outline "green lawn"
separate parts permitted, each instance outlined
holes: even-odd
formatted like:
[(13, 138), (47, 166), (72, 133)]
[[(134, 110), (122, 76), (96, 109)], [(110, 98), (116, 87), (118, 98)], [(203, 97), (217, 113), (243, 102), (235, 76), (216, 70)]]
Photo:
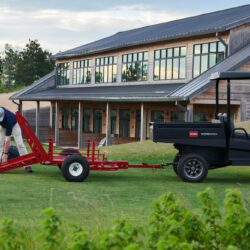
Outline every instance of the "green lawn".
[[(250, 167), (229, 167), (210, 171), (206, 180), (202, 183), (197, 184), (185, 183), (180, 180), (174, 173), (171, 167), (163, 170), (139, 169), (122, 170), (115, 172), (91, 172), (87, 180), (82, 183), (70, 183), (65, 181), (57, 167), (45, 166), (36, 165), (32, 174), (26, 173), (21, 169), (14, 170), (0, 174), (0, 217), (10, 217), (16, 219), (18, 223), (26, 227), (28, 232), (32, 234), (38, 222), (42, 218), (41, 211), (48, 206), (53, 206), (62, 217), (65, 226), (72, 224), (82, 225), (95, 234), (107, 227), (111, 225), (114, 220), (122, 216), (128, 217), (131, 222), (138, 224), (142, 224), (148, 217), (151, 210), (151, 201), (167, 191), (173, 191), (189, 207), (196, 209), (198, 205), (196, 198), (196, 193), (211, 185), (214, 188), (218, 197), (218, 201), (221, 205), (225, 189), (230, 188), (239, 188), (248, 199), (250, 196)], [(172, 147), (166, 144), (156, 144), (148, 141), (143, 143), (134, 143), (103, 148), (107, 153), (109, 159), (127, 159), (134, 163), (144, 162), (153, 163), (169, 162), (173, 158), (175, 151)]]

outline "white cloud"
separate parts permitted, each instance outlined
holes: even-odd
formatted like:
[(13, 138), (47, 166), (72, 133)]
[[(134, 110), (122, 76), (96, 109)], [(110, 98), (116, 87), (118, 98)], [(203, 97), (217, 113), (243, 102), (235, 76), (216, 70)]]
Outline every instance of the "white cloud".
[(196, 13), (175, 12), (164, 10), (155, 10), (143, 5), (133, 5), (127, 6), (115, 6), (107, 10), (93, 11), (72, 11), (61, 9), (48, 9), (28, 11), (12, 9), (7, 7), (0, 7), (0, 44), (1, 48), (6, 42), (21, 47), (28, 42), (28, 38), (37, 39), (51, 51), (55, 52), (67, 49), (90, 42), (103, 37), (111, 35), (119, 31), (127, 30), (139, 27), (172, 20), (179, 19)]

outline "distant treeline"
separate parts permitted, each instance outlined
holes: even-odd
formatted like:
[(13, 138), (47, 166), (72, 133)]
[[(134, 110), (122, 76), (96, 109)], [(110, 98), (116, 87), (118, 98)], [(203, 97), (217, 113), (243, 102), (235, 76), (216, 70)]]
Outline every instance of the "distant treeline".
[(37, 40), (30, 40), (23, 49), (17, 49), (9, 44), (5, 44), (4, 52), (0, 56), (0, 92), (9, 92), (29, 85), (40, 78), (53, 70), (55, 62), (52, 58), (52, 54), (48, 51), (41, 48), (41, 46)]

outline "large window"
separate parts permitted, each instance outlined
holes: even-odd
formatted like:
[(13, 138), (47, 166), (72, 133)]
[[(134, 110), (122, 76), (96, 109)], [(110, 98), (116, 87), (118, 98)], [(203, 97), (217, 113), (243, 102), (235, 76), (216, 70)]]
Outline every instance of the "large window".
[(116, 126), (117, 112), (116, 110), (112, 110), (111, 113), (111, 134), (116, 134)]
[(186, 71), (186, 47), (175, 47), (177, 48), (172, 48), (157, 50), (155, 50), (154, 55), (154, 80), (164, 80), (181, 79), (185, 79)]
[(112, 56), (108, 57), (96, 58), (96, 66), (95, 79), (96, 83), (109, 83), (116, 82), (117, 80), (117, 57), (116, 56)]
[(100, 109), (94, 109), (93, 130), (94, 133), (102, 133), (102, 110)]
[(141, 52), (137, 53), (132, 53), (123, 55), (122, 60), (122, 80), (123, 82), (136, 81), (146, 81), (148, 78), (148, 52)]
[(57, 85), (68, 85), (70, 81), (70, 72), (69, 68), (70, 64), (67, 62), (65, 63), (59, 63), (57, 66), (57, 75), (56, 77), (57, 81)]
[(69, 127), (69, 122), (70, 108), (61, 108), (62, 121), (61, 126), (63, 129), (68, 129)]
[(151, 121), (156, 122), (164, 122), (164, 111), (152, 110), (151, 113)]
[(125, 110), (121, 109), (119, 115), (119, 136), (122, 137), (130, 137), (130, 110)]
[(74, 130), (78, 130), (78, 123), (79, 113), (79, 109), (77, 108), (72, 108), (71, 111), (71, 129)]
[(193, 50), (193, 77), (195, 77), (199, 75), (208, 69), (220, 62), (225, 58), (225, 47), (223, 43), (216, 41), (218, 42), (214, 42), (199, 44), (194, 45)]
[(91, 60), (87, 59), (88, 60), (74, 61), (73, 64), (73, 84), (81, 84), (90, 83), (91, 81)]
[(84, 108), (83, 111), (83, 132), (88, 133), (86, 132), (90, 132), (90, 109), (88, 108)]
[(177, 122), (182, 121), (180, 122), (185, 121), (185, 112), (183, 111), (172, 111), (171, 114), (171, 121), (175, 121)]

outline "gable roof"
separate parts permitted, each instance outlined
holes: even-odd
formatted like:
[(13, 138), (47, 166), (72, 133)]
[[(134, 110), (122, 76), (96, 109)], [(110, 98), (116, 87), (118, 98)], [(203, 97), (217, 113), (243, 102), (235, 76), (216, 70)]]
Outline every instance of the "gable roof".
[(106, 51), (140, 45), (156, 42), (182, 38), (187, 38), (193, 36), (226, 31), (243, 24), (250, 22), (250, 4), (246, 5), (205, 14), (159, 24), (139, 28), (117, 33), (111, 36), (95, 41), (91, 43), (61, 52), (60, 52), (53, 56), (57, 59), (83, 55), (89, 55)]

